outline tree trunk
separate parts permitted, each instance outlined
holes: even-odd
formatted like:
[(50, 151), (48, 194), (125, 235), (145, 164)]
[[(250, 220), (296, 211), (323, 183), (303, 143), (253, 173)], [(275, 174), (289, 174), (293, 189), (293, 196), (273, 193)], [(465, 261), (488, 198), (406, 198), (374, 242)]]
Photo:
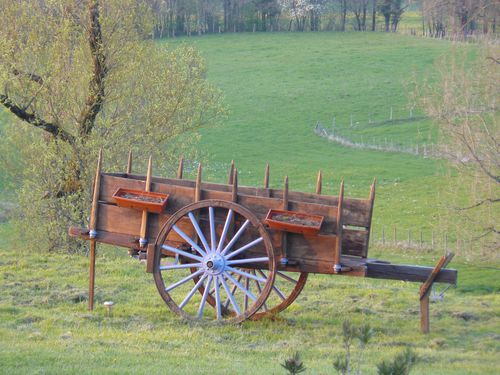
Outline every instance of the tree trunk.
[(372, 0), (372, 24), (371, 31), (375, 31), (376, 27), (376, 10), (377, 0)]

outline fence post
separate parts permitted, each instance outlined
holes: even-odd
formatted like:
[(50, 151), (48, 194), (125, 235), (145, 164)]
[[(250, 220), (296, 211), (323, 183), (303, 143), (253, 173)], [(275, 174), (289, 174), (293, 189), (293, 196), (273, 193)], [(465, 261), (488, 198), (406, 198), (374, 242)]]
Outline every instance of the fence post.
[(397, 230), (395, 225), (394, 227), (393, 233), (394, 235), (394, 243), (396, 246), (397, 242)]
[(431, 246), (432, 250), (434, 250), (435, 244), (434, 234), (434, 230), (432, 230), (431, 237)]
[(385, 226), (383, 226), (382, 229), (382, 244), (385, 245)]
[(447, 232), (445, 232), (444, 237), (444, 252), (446, 255), (447, 251), (448, 237)]
[(350, 127), (353, 127), (353, 117), (351, 113), (350, 118)]
[(393, 119), (393, 108), (391, 105), (390, 110), (390, 121), (394, 120)]
[(411, 240), (411, 229), (408, 229), (408, 246), (410, 246)]
[(422, 248), (423, 244), (423, 234), (421, 229), (420, 231), (420, 248)]

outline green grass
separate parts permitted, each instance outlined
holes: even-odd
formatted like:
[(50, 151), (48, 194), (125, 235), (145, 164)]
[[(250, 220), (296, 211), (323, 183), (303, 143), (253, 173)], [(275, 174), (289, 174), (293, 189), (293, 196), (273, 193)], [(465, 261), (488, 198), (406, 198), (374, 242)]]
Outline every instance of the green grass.
[[(97, 303), (95, 312), (86, 311), (87, 259), (81, 256), (30, 254), (17, 250), (18, 246), (8, 240), (8, 226), (2, 225), (0, 229), (0, 374), (61, 374), (65, 373), (146, 374), (284, 374), (279, 363), (299, 350), (310, 374), (332, 374), (334, 354), (341, 352), (340, 326), (343, 319), (349, 318), (356, 324), (369, 323), (377, 333), (366, 353), (364, 374), (375, 374), (375, 363), (393, 357), (409, 345), (422, 359), (413, 374), (496, 374), (500, 363), (498, 359), (500, 323), (500, 282), (497, 277), (498, 269), (482, 265), (469, 265), (458, 261), (453, 264), (459, 271), (459, 286), (447, 293), (444, 301), (431, 304), (431, 335), (425, 336), (419, 333), (418, 284), (344, 277), (312, 275), (299, 299), (275, 321), (246, 322), (240, 326), (185, 323), (167, 309), (156, 290), (151, 275), (145, 273), (144, 265), (126, 256), (126, 250), (101, 247), (97, 260)], [(432, 264), (434, 255), (374, 250), (374, 255), (403, 263)], [(102, 302), (110, 299), (115, 302), (113, 317), (107, 317)], [(471, 317), (467, 322), (462, 316)]]
[[(452, 47), (447, 42), (380, 33), (260, 33), (255, 34), (214, 35), (197, 38), (182, 38), (172, 43), (194, 44), (206, 59), (208, 67), (208, 78), (224, 91), (230, 112), (229, 117), (223, 126), (202, 131), (201, 148), (210, 155), (205, 178), (222, 181), (230, 161), (234, 159), (240, 173), (240, 183), (245, 185), (261, 184), (266, 161), (271, 164), (271, 185), (280, 187), (286, 173), (289, 177), (291, 189), (313, 191), (317, 172), (320, 168), (324, 175), (324, 191), (336, 195), (341, 178), (345, 179), (348, 196), (368, 196), (369, 186), (374, 177), (378, 178), (379, 186), (374, 221), (377, 226), (398, 224), (403, 227), (429, 227), (439, 205), (439, 192), (445, 184), (440, 178), (446, 169), (443, 163), (402, 154), (355, 150), (341, 147), (317, 136), (312, 132), (317, 120), (330, 125), (334, 114), (339, 126), (348, 126), (350, 117), (367, 119), (368, 113), (373, 113), (374, 118), (388, 113), (392, 105), (395, 111), (406, 108), (409, 102), (408, 95), (413, 77), (433, 76), (433, 63)], [(367, 137), (389, 137), (406, 144), (415, 140), (436, 140), (436, 130), (427, 120), (416, 123), (379, 126), (368, 129)]]

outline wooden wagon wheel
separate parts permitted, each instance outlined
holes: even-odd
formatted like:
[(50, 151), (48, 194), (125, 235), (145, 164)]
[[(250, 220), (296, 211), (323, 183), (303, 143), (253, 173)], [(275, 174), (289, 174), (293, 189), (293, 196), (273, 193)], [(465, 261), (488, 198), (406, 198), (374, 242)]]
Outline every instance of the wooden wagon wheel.
[[(270, 237), (266, 230), (254, 214), (247, 209), (235, 203), (221, 200), (204, 200), (184, 207), (171, 216), (161, 230), (155, 242), (154, 277), (157, 288), (161, 296), (173, 312), (188, 319), (198, 319), (214, 317), (218, 320), (237, 323), (249, 318), (259, 310), (273, 289), (276, 272), (276, 261)], [(243, 277), (259, 282), (261, 290), (251, 291), (240, 282)], [(258, 270), (255, 274), (241, 270), (240, 265), (254, 266), (263, 270), (264, 277)], [(179, 258), (179, 263), (164, 263), (162, 255)], [(206, 311), (206, 305), (213, 305), (213, 315)], [(229, 300), (230, 308), (226, 308), (226, 300)], [(188, 281), (195, 280), (194, 286)], [(234, 234), (229, 236), (230, 228)]]

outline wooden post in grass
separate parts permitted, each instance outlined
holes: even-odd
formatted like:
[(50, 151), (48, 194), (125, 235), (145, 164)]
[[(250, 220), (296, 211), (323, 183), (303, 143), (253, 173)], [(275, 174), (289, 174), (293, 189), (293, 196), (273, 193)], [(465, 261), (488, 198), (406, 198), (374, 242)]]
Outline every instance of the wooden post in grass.
[(234, 176), (235, 164), (233, 159), (231, 162), (230, 168), (228, 174), (228, 185), (232, 185), (233, 183), (233, 178)]
[(264, 177), (264, 188), (268, 189), (269, 187), (269, 180), (270, 168), (268, 162), (266, 165)]
[(99, 152), (96, 171), (94, 183), (93, 195), (89, 227), (90, 246), (89, 253), (89, 282), (88, 305), (88, 310), (93, 310), (94, 306), (95, 273), (96, 240), (95, 239), (97, 235), (96, 229), (97, 227), (98, 203), (100, 192), (100, 186), (102, 163), (102, 148)]

